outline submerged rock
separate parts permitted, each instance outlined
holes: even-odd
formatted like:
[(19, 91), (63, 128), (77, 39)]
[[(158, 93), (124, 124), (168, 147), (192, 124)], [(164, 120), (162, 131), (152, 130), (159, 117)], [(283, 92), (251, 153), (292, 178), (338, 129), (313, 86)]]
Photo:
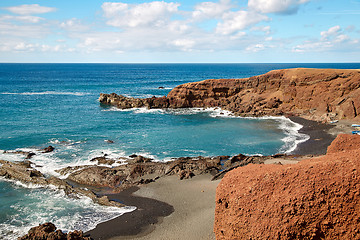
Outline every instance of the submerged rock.
[(32, 152), (24, 151), (16, 150), (18, 151), (5, 151), (2, 153), (7, 154), (20, 154), (25, 156), (25, 159), (30, 159), (34, 156), (36, 155), (36, 154)]
[(52, 152), (56, 149), (54, 147), (50, 145), (50, 146), (47, 147), (41, 150), (43, 151), (41, 152), (46, 153)]

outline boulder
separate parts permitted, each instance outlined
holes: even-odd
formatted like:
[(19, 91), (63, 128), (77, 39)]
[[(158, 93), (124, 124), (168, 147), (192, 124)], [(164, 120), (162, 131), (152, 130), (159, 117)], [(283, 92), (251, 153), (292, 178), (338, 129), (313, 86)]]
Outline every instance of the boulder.
[(50, 146), (47, 147), (41, 150), (43, 151), (41, 152), (46, 153), (52, 152), (56, 149), (54, 147), (50, 145)]
[(92, 239), (89, 237), (85, 237), (82, 231), (75, 230), (75, 231), (67, 233), (68, 234), (65, 233), (60, 230), (56, 230), (56, 226), (52, 223), (48, 222), (43, 224), (36, 227), (31, 228), (26, 235), (23, 236), (18, 238), (18, 240), (88, 240)]
[[(217, 239), (360, 239), (359, 227), (360, 211), (360, 143), (358, 136), (350, 135), (345, 136), (340, 135), (329, 148), (329, 152), (325, 156), (304, 160), (294, 165), (258, 165), (250, 164), (246, 166), (237, 168), (227, 173), (217, 187), (214, 231)], [(338, 146), (344, 141), (353, 143), (343, 147)]]

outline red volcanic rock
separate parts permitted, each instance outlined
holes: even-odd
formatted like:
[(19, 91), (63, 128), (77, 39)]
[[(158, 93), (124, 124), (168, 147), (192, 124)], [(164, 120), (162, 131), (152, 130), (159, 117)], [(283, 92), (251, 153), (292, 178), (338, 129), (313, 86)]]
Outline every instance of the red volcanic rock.
[(56, 230), (56, 228), (54, 224), (50, 223), (46, 223), (35, 227), (31, 228), (27, 234), (23, 236), (18, 238), (18, 240), (51, 240), (89, 240), (92, 238), (88, 237), (84, 237), (82, 231), (78, 231), (76, 230), (67, 234), (62, 232), (61, 230)]
[[(240, 167), (226, 174), (217, 188), (214, 230), (217, 239), (360, 239), (360, 147), (358, 136), (348, 135), (340, 135), (329, 148), (330, 153), (321, 157), (306, 160), (294, 165), (255, 165), (251, 164), (244, 167)], [(356, 147), (350, 144), (343, 148), (338, 145), (344, 140), (358, 143)]]
[(232, 111), (241, 115), (250, 115), (254, 116), (267, 115), (281, 115), (285, 113), (298, 115), (310, 119), (320, 121), (327, 121), (334, 118), (349, 118), (347, 119), (359, 118), (360, 108), (360, 70), (311, 69), (296, 68), (296, 69), (274, 70), (262, 75), (243, 79), (215, 79), (192, 83), (183, 84), (173, 89), (168, 95), (170, 106), (175, 107), (220, 107)]
[(359, 115), (360, 111), (360, 70), (324, 69), (311, 69), (297, 68), (295, 69), (274, 70), (262, 75), (241, 79), (212, 79), (199, 82), (187, 83), (176, 87), (166, 97), (141, 99), (128, 98), (114, 94), (101, 94), (99, 100), (101, 103), (114, 105), (120, 108), (144, 107), (153, 108), (176, 108), (199, 107), (219, 107), (243, 116), (253, 116), (274, 115), (293, 114), (307, 119), (319, 121), (326, 121), (345, 118), (350, 119), (360, 119)]
[(353, 135), (345, 134), (341, 134), (337, 136), (337, 137), (331, 144), (328, 148), (327, 151), (328, 154), (341, 152), (343, 151), (360, 150), (360, 135)]

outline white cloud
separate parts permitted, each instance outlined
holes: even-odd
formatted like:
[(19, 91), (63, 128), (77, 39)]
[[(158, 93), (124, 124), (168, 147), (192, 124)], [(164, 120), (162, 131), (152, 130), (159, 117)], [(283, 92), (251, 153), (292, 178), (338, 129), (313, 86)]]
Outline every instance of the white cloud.
[(192, 17), (196, 20), (201, 20), (207, 18), (217, 18), (221, 17), (224, 13), (230, 10), (233, 6), (231, 2), (231, 0), (221, 0), (217, 3), (213, 2), (203, 2), (195, 6), (195, 10), (192, 13)]
[(20, 21), (28, 23), (37, 23), (45, 19), (40, 17), (34, 16), (14, 16), (8, 15), (4, 15), (0, 17), (0, 21), (3, 20), (11, 20)]
[(176, 3), (169, 3), (157, 1), (152, 2), (140, 4), (137, 5), (121, 3), (107, 2), (103, 3), (102, 8), (104, 12), (105, 17), (109, 19), (107, 22), (108, 25), (116, 27), (125, 27), (156, 26), (160, 27), (167, 23), (172, 15), (178, 11), (180, 4)]
[(233, 12), (229, 12), (224, 14), (223, 18), (223, 22), (218, 23), (216, 30), (217, 33), (226, 35), (235, 33), (237, 32), (245, 29), (262, 21), (267, 21), (270, 19), (266, 16), (255, 12), (244, 11), (240, 10), (241, 11)]
[(254, 26), (256, 27), (252, 27), (251, 30), (252, 31), (259, 31), (267, 33), (265, 34), (270, 34), (271, 30), (271, 27), (269, 26)]
[(172, 42), (173, 45), (179, 47), (184, 51), (191, 51), (191, 50), (194, 46), (195, 45), (195, 41), (191, 39), (177, 39)]
[(325, 38), (333, 36), (339, 35), (337, 34), (341, 31), (341, 27), (338, 25), (330, 28), (326, 31), (323, 31), (319, 34), (321, 35), (323, 39), (327, 39)]
[(248, 3), (248, 8), (263, 13), (274, 13), (291, 14), (296, 13), (298, 9), (298, 6), (305, 3), (311, 1), (309, 0), (249, 0)]
[(87, 26), (81, 23), (81, 21), (75, 18), (72, 18), (60, 23), (60, 28), (64, 29), (70, 32), (76, 31), (77, 32), (81, 32), (86, 31), (90, 29), (89, 26)]
[(316, 40), (306, 41), (302, 44), (297, 45), (293, 48), (293, 52), (323, 51), (327, 51), (332, 50), (332, 51), (341, 50), (346, 50), (353, 49), (357, 45), (358, 39), (352, 39), (347, 35), (343, 33), (341, 27), (338, 25), (332, 27), (327, 30), (320, 33), (320, 39)]
[(40, 14), (47, 13), (51, 12), (56, 11), (56, 8), (40, 6), (39, 4), (32, 4), (28, 5), (24, 4), (24, 5), (9, 7), (3, 8), (13, 13), (21, 15), (25, 15)]
[(257, 52), (261, 51), (265, 49), (265, 46), (262, 44), (253, 44), (255, 45), (251, 45), (246, 48), (246, 51), (253, 52)]

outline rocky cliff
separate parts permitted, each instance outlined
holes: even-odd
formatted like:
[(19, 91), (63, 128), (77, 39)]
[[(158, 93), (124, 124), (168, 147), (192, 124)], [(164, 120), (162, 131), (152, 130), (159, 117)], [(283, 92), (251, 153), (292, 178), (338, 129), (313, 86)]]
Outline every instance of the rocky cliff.
[(189, 83), (178, 86), (171, 91), (166, 97), (141, 99), (128, 98), (120, 95), (112, 94), (101, 94), (99, 100), (102, 104), (108, 104), (123, 108), (143, 107), (154, 108), (176, 108), (199, 107), (219, 107), (223, 109), (231, 111), (238, 115), (245, 116), (282, 115), (286, 114), (295, 115), (308, 119), (319, 121), (327, 121), (346, 118), (347, 119), (360, 119), (360, 70), (312, 69), (295, 68), (297, 69), (274, 70), (262, 75), (241, 79), (212, 79), (199, 82)]
[(327, 155), (320, 157), (306, 160), (294, 165), (249, 165), (238, 168), (226, 174), (217, 188), (214, 231), (217, 239), (360, 239), (360, 135), (339, 135), (329, 147)]

